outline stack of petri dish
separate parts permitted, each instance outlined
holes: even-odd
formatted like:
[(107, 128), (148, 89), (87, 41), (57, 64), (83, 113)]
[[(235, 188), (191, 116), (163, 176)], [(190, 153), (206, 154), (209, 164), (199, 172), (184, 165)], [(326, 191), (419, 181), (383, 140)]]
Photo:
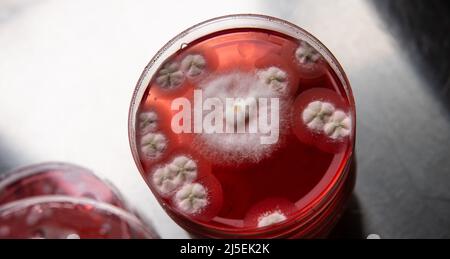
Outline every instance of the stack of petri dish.
[(147, 222), (141, 219), (127, 203), (113, 185), (97, 176), (89, 170), (73, 164), (54, 162), (50, 162), (19, 168), (3, 174), (0, 178), (0, 238), (68, 239), (91, 238), (111, 238), (116, 239), (147, 238), (152, 239), (159, 237)]

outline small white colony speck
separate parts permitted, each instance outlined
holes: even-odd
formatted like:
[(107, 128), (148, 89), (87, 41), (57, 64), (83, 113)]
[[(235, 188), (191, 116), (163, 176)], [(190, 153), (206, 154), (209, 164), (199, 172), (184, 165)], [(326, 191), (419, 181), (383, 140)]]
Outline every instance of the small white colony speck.
[(196, 183), (189, 183), (184, 185), (181, 189), (177, 191), (174, 198), (174, 202), (179, 209), (183, 212), (187, 214), (194, 215), (200, 213), (208, 204), (208, 193), (206, 188), (202, 184)]
[(204, 70), (206, 66), (206, 61), (202, 55), (196, 54), (191, 54), (193, 55), (188, 55), (182, 60), (181, 65), (181, 70), (189, 77), (194, 77), (198, 76), (203, 73)]
[(185, 156), (181, 155), (175, 158), (172, 162), (168, 164), (163, 167), (156, 169), (152, 176), (152, 180), (154, 184), (158, 190), (161, 194), (168, 194), (184, 184), (189, 183), (193, 181), (197, 178), (197, 165), (195, 161)]
[(66, 238), (67, 239), (80, 239), (80, 236), (76, 233), (71, 233), (67, 235)]
[(142, 136), (140, 145), (141, 149), (140, 150), (143, 155), (147, 158), (154, 159), (160, 157), (165, 150), (167, 146), (168, 142), (166, 137), (163, 134), (159, 133), (147, 133), (146, 135)]
[(160, 86), (165, 89), (169, 89), (174, 88), (178, 86), (182, 83), (184, 79), (184, 75), (180, 68), (180, 64), (176, 62), (170, 62), (172, 63), (167, 63), (160, 69), (158, 73), (158, 77), (156, 79), (156, 83)]
[(287, 90), (288, 82), (288, 77), (286, 72), (282, 70), (277, 67), (270, 67), (268, 68), (263, 70), (259, 70), (257, 73), (258, 79), (259, 79), (261, 83), (269, 87), (270, 89), (279, 94), (286, 94)]
[(339, 111), (335, 111), (328, 121), (324, 126), (324, 132), (331, 138), (336, 140), (350, 135), (351, 131), (351, 120), (349, 116), (342, 111), (338, 110)]
[(258, 218), (258, 222), (257, 226), (260, 227), (264, 227), (269, 226), (274, 224), (279, 223), (286, 220), (287, 218), (281, 211), (277, 210), (272, 212), (267, 212), (262, 215), (262, 216)]
[(314, 49), (310, 44), (304, 41), (301, 41), (298, 48), (296, 49), (295, 56), (298, 62), (303, 65), (309, 65), (314, 64), (322, 58), (321, 54)]
[(307, 126), (310, 130), (319, 131), (323, 130), (324, 126), (332, 115), (335, 110), (334, 106), (328, 102), (314, 101), (309, 103), (307, 107), (303, 110), (302, 117), (303, 121)]
[(144, 112), (140, 113), (138, 117), (139, 123), (139, 130), (141, 134), (145, 134), (150, 132), (154, 132), (158, 127), (158, 117), (155, 111), (148, 111), (148, 112)]

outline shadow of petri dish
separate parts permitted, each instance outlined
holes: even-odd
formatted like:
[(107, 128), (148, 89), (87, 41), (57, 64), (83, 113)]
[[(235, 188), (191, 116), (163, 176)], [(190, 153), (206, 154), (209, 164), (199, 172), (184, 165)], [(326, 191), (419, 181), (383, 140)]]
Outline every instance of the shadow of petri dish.
[(436, 99), (443, 103), (447, 110), (450, 110), (450, 36), (448, 33), (450, 26), (450, 2), (441, 0), (419, 1), (421, 0), (399, 0), (395, 1), (383, 0), (371, 0), (370, 2), (374, 7), (384, 24), (385, 30), (392, 34), (394, 38), (398, 40), (412, 64), (418, 73), (422, 74), (427, 82), (425, 85), (431, 89)]

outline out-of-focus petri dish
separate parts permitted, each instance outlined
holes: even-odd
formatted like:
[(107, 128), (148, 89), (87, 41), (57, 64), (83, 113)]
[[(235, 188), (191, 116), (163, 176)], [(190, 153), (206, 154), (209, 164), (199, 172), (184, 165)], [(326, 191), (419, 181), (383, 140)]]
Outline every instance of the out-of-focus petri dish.
[(66, 196), (52, 195), (46, 196), (38, 196), (14, 201), (0, 206), (0, 238), (5, 239), (23, 239), (27, 238), (38, 239), (95, 239), (99, 238), (106, 239), (153, 239), (158, 238), (157, 234), (134, 215), (122, 209), (107, 203), (97, 201), (87, 198), (75, 198)]

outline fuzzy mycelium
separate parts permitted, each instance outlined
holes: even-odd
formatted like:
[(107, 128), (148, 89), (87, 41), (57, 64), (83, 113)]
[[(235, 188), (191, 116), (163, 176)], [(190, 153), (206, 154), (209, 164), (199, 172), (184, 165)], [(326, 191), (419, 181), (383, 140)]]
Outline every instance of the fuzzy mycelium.
[[(233, 72), (227, 74), (217, 75), (210, 79), (203, 82), (200, 86), (204, 99), (214, 100), (215, 108), (223, 109), (224, 116), (214, 118), (215, 126), (205, 128), (221, 128), (217, 130), (209, 130), (197, 134), (195, 141), (195, 147), (201, 153), (219, 163), (226, 164), (247, 162), (256, 163), (269, 156), (282, 145), (282, 137), (288, 130), (288, 102), (279, 97), (279, 93), (265, 83), (254, 73)], [(210, 119), (212, 112), (204, 112), (203, 118)]]
[(165, 89), (169, 89), (177, 87), (181, 85), (184, 79), (184, 74), (180, 68), (180, 64), (177, 62), (169, 62), (171, 63), (167, 63), (159, 70), (158, 75), (156, 79), (156, 82), (161, 88)]
[(149, 111), (147, 112), (143, 112), (138, 115), (138, 121), (139, 133), (142, 135), (146, 134), (150, 132), (154, 132), (157, 130), (158, 126), (158, 117), (155, 111)]
[(323, 129), (326, 135), (327, 135), (332, 139), (336, 140), (341, 139), (350, 135), (351, 131), (351, 120), (349, 116), (342, 111), (338, 110), (338, 111), (334, 112), (326, 124), (325, 124)]
[(324, 125), (327, 123), (330, 117), (333, 113), (335, 109), (333, 105), (327, 102), (318, 101), (310, 102), (303, 112), (302, 115), (303, 122), (307, 125), (308, 128), (315, 131), (319, 131), (323, 130)]
[(176, 205), (181, 211), (185, 213), (194, 215), (200, 213), (208, 204), (208, 193), (206, 188), (202, 184), (196, 183), (188, 183), (181, 187), (177, 192), (174, 197), (174, 201)]
[(276, 211), (268, 212), (265, 213), (258, 218), (258, 227), (264, 227), (269, 226), (274, 224), (279, 223), (286, 220), (287, 218), (281, 211), (277, 210)]
[(185, 73), (187, 77), (194, 77), (198, 76), (203, 73), (206, 67), (206, 62), (205, 58), (201, 55), (197, 54), (191, 54), (189, 55), (188, 55), (182, 60), (181, 65), (181, 70)]
[(295, 52), (295, 56), (298, 62), (303, 65), (312, 65), (316, 63), (322, 58), (321, 54), (314, 49), (310, 44), (305, 41), (300, 41), (299, 46), (296, 50)]
[(168, 141), (166, 137), (161, 133), (154, 133), (150, 132), (143, 136), (142, 137), (140, 143), (140, 150), (144, 157), (148, 158), (149, 159), (154, 159), (160, 157), (167, 147)]
[(287, 93), (288, 81), (288, 76), (286, 72), (277, 67), (270, 67), (268, 68), (263, 70), (259, 70), (257, 73), (258, 78), (262, 84), (266, 85), (268, 87), (276, 93), (283, 95)]
[(153, 183), (156, 187), (160, 193), (165, 195), (170, 193), (181, 186), (187, 183), (194, 181), (197, 177), (198, 172), (197, 165), (195, 161), (188, 157), (183, 155), (179, 155), (173, 159), (170, 163), (156, 169), (152, 176)]

